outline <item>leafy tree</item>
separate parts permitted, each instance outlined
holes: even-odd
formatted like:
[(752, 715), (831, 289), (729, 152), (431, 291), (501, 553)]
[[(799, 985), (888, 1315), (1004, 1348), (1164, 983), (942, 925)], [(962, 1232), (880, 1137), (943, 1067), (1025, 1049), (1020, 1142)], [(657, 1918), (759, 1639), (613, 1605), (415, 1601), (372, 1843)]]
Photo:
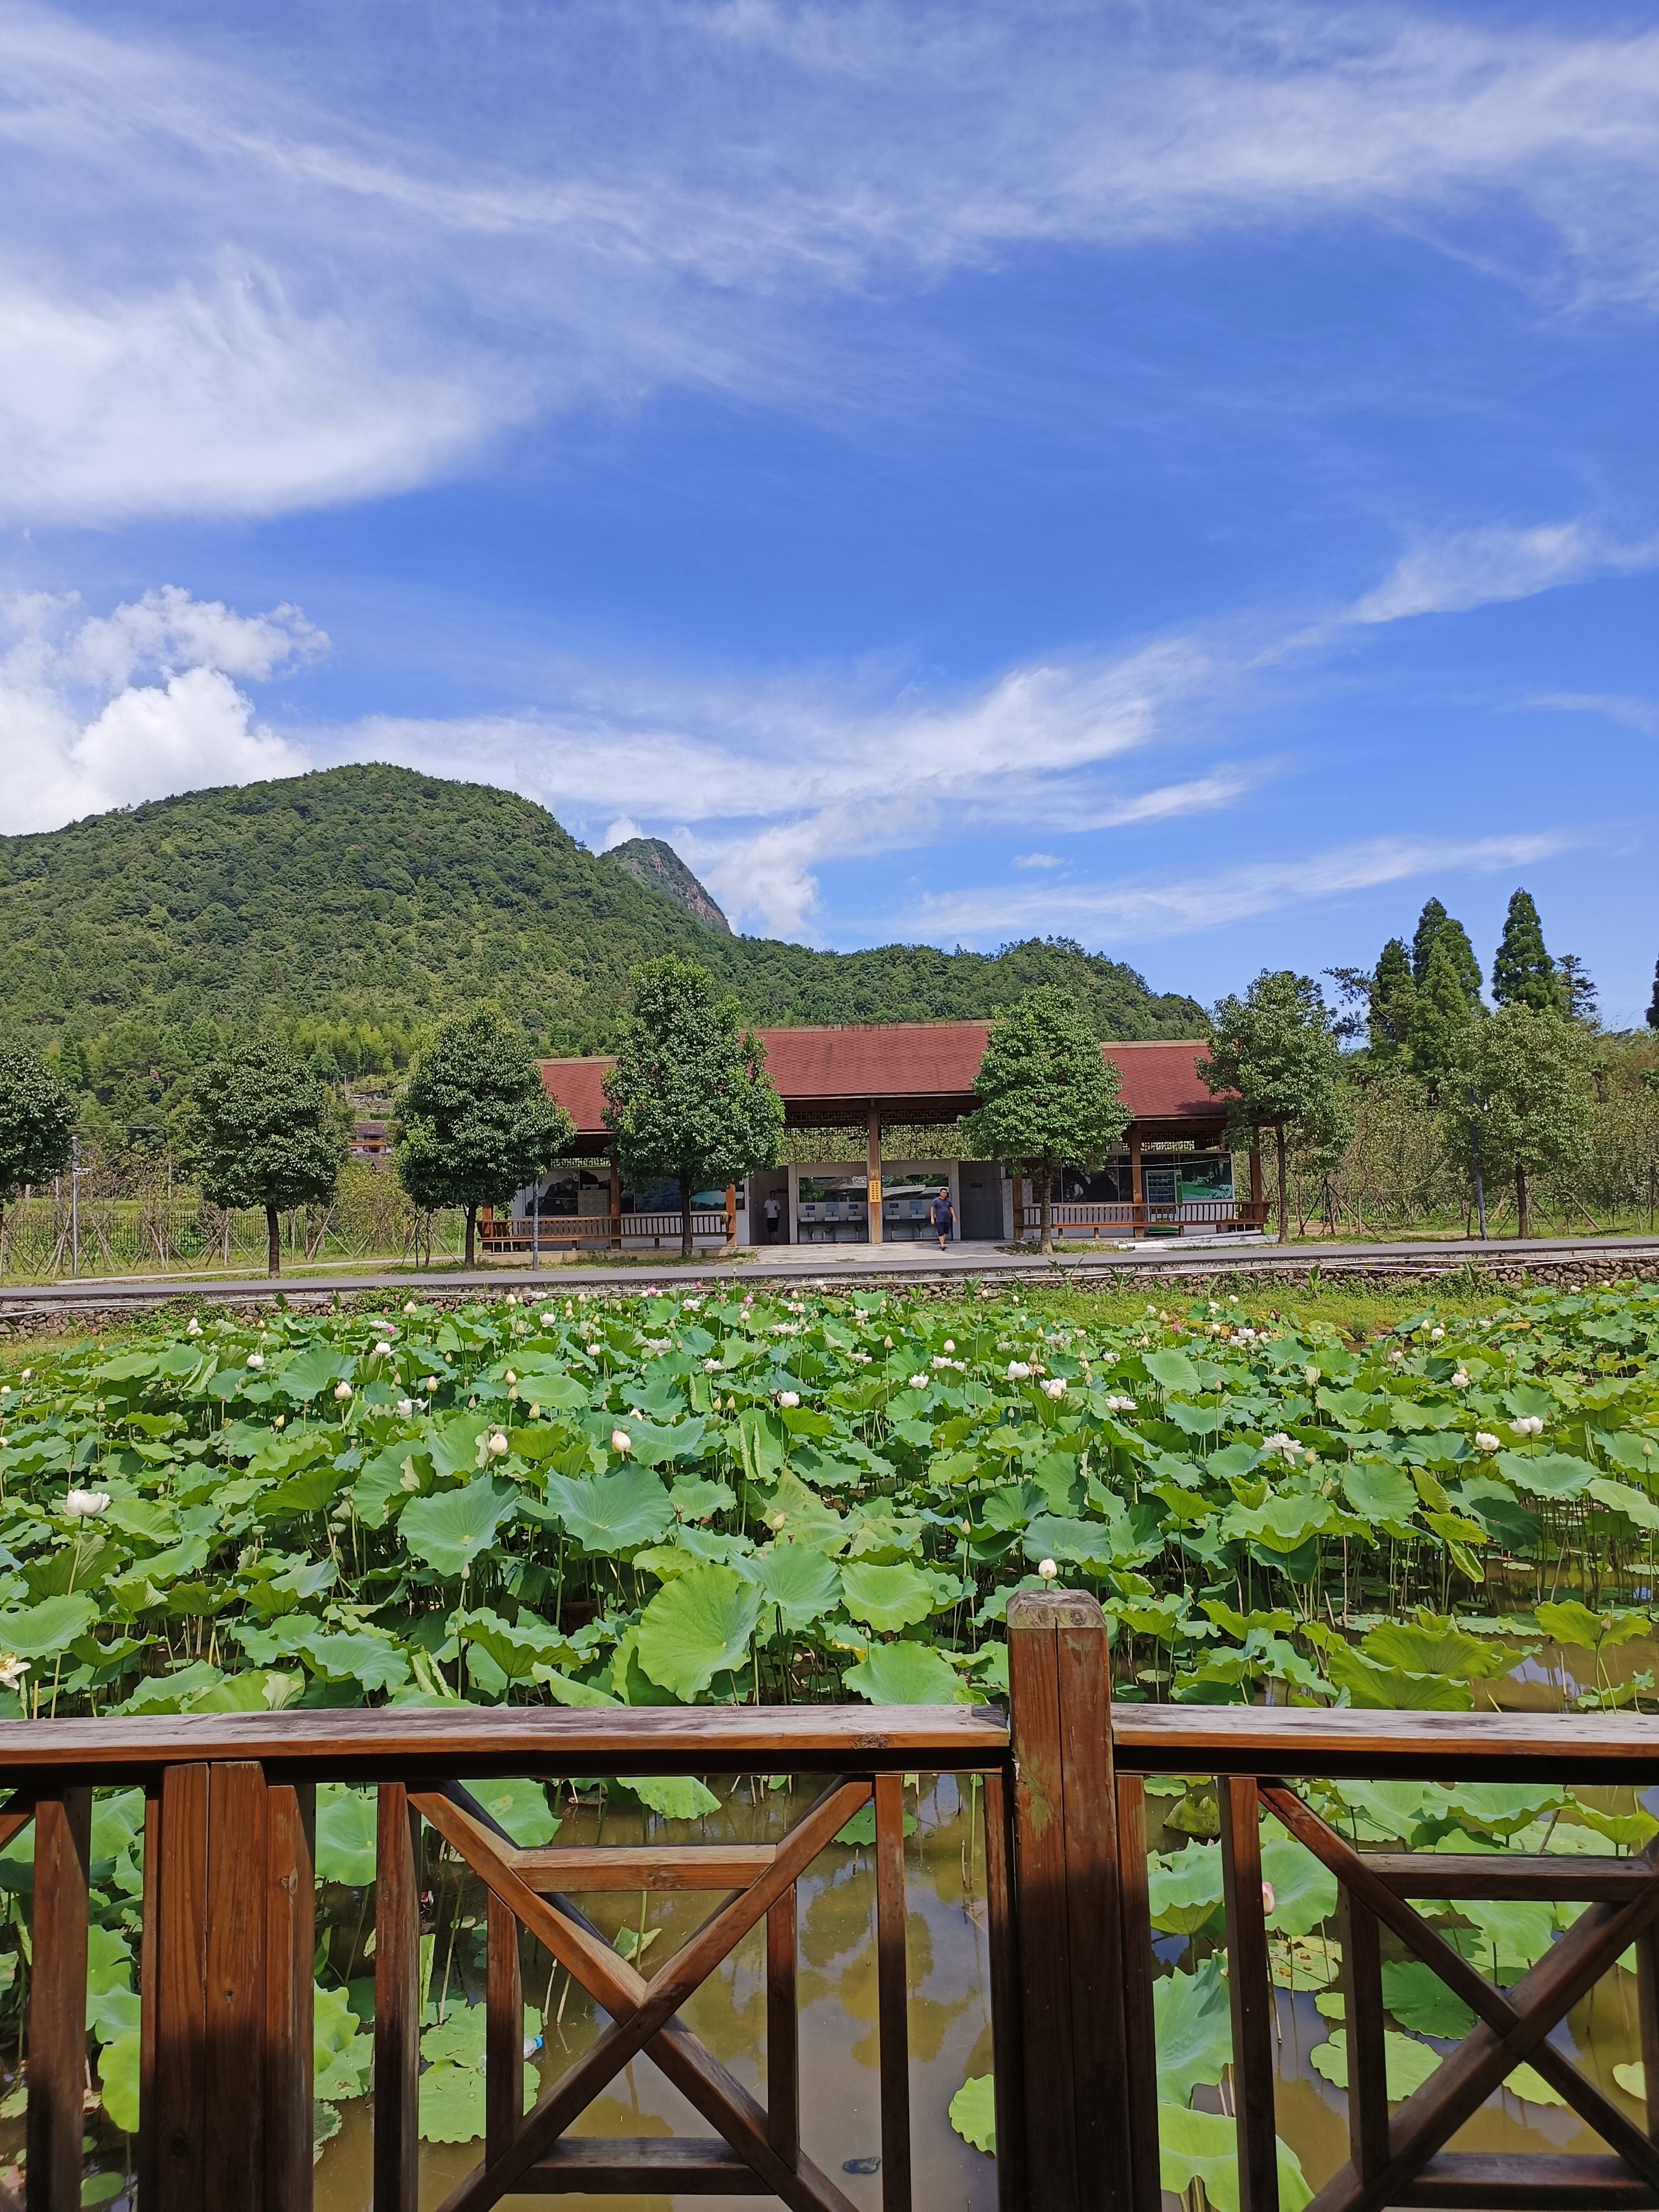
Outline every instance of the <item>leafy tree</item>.
[(1289, 1241), (1288, 1146), (1328, 1154), (1344, 1139), (1349, 1119), (1344, 1098), (1341, 1055), (1319, 987), (1314, 980), (1287, 971), (1262, 971), (1243, 1000), (1231, 994), (1216, 1007), (1210, 1056), (1198, 1061), (1198, 1072), (1213, 1094), (1231, 1093), (1230, 1120), (1235, 1133), (1254, 1145), (1262, 1129), (1272, 1128), (1277, 1147), (1279, 1239)]
[(269, 1275), (280, 1274), (279, 1211), (298, 1206), (325, 1203), (331, 1198), (349, 1145), (332, 1096), (284, 1046), (272, 1040), (256, 1039), (239, 1044), (199, 1073), (192, 1086), (193, 1107), (185, 1148), (205, 1197), (225, 1208), (262, 1207), (266, 1217)]
[(1132, 1116), (1121, 1100), (1119, 1070), (1103, 1057), (1100, 1042), (1071, 995), (1055, 986), (1041, 987), (993, 1024), (975, 1084), (979, 1105), (965, 1126), (973, 1151), (1036, 1178), (1040, 1190), (1040, 1250), (1053, 1250), (1052, 1189), (1054, 1176), (1065, 1167), (1097, 1164), (1121, 1138)]
[(1492, 1173), (1513, 1175), (1519, 1237), (1529, 1237), (1531, 1182), (1538, 1173), (1559, 1173), (1580, 1165), (1588, 1156), (1590, 1140), (1587, 1041), (1582, 1030), (1564, 1018), (1557, 1005), (1537, 1012), (1525, 1004), (1510, 1004), (1464, 1032), (1456, 1079), (1449, 1085), (1448, 1120), (1460, 1139), (1460, 1156)]
[(1460, 1066), (1464, 1033), (1485, 1016), (1478, 999), (1472, 1005), (1456, 957), (1443, 933), (1432, 947), (1423, 982), (1413, 990), (1409, 1046), (1413, 1071), (1435, 1091), (1444, 1086)]
[(1449, 916), (1442, 902), (1431, 898), (1424, 907), (1413, 937), (1411, 960), (1413, 979), (1420, 988), (1425, 981), (1431, 956), (1436, 945), (1442, 942), (1463, 986), (1472, 1008), (1480, 1005), (1482, 978), (1480, 963), (1463, 924)]
[(681, 1201), (683, 1257), (693, 1255), (692, 1194), (699, 1188), (723, 1186), (775, 1161), (784, 1126), (784, 1107), (765, 1069), (764, 1047), (743, 1024), (737, 997), (721, 993), (713, 975), (696, 962), (670, 954), (643, 964), (633, 973), (633, 1002), (615, 1066), (605, 1080), (606, 1125), (614, 1133), (623, 1169), (631, 1176), (672, 1176), (678, 1181)]
[(444, 1022), (432, 1042), (422, 1051), (398, 1103), (392, 1133), (396, 1171), (415, 1206), (425, 1211), (457, 1206), (465, 1215), (465, 1265), (475, 1264), (477, 1215), (481, 1205), (506, 1205), (568, 1145), (574, 1128), (564, 1109), (547, 1097), (526, 1037), (492, 1008), (481, 1007)]
[(70, 1162), (76, 1115), (75, 1101), (58, 1078), (30, 1053), (0, 1053), (0, 1226), (5, 1205), (24, 1187), (52, 1179)]
[(1547, 951), (1536, 907), (1530, 895), (1518, 889), (1510, 898), (1501, 941), (1494, 960), (1492, 980), (1493, 997), (1499, 1006), (1524, 1006), (1540, 1012), (1561, 1007), (1561, 987), (1555, 963)]
[(1659, 962), (1656, 962), (1654, 984), (1650, 1003), (1645, 1014), (1645, 1025), (1659, 1030)]
[(1368, 1034), (1370, 1048), (1379, 1056), (1393, 1056), (1406, 1048), (1409, 1041), (1415, 1001), (1415, 983), (1410, 958), (1402, 939), (1392, 938), (1384, 945), (1373, 975), (1369, 996)]

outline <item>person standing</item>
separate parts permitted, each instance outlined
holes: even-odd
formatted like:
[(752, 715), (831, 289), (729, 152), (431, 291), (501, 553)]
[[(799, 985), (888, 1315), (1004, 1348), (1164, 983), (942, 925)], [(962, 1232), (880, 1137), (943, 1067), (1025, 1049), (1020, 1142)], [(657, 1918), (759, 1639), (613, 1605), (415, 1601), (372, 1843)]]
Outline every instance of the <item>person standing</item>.
[(769, 1194), (764, 1202), (763, 1211), (767, 1229), (767, 1238), (769, 1244), (776, 1243), (781, 1218), (781, 1207), (777, 1194), (775, 1191)]
[(948, 1186), (940, 1187), (932, 1206), (932, 1222), (939, 1240), (939, 1249), (944, 1250), (951, 1238), (954, 1224), (954, 1213)]

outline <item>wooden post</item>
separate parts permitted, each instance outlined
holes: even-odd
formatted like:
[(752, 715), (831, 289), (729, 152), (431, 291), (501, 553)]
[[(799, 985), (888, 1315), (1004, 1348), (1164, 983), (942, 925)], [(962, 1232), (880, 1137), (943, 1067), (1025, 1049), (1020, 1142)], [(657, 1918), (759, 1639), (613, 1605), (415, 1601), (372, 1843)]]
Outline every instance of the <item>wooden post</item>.
[(1132, 1236), (1139, 1237), (1145, 1235), (1145, 1202), (1141, 1134), (1138, 1126), (1132, 1124), (1127, 1136), (1131, 1176), (1132, 1217)]
[(1017, 1246), (1024, 1242), (1025, 1231), (1025, 1215), (1024, 1197), (1025, 1180), (1023, 1170), (1017, 1164), (1012, 1176), (1012, 1225), (1013, 1242)]
[(313, 2203), (313, 1958), (316, 1940), (314, 1866), (315, 1789), (272, 1786), (267, 1795), (268, 1852), (265, 1947), (266, 2098), (265, 2187), (268, 2212), (309, 2212)]
[(519, 1922), (511, 1910), (491, 1891), (487, 1901), (486, 2039), (486, 2160), (493, 2164), (504, 2155), (517, 2135), (522, 2112), (524, 2021)]
[(883, 1200), (881, 1174), (881, 1121), (878, 1110), (872, 1105), (868, 1112), (866, 1158), (867, 1239), (872, 1244), (883, 1242)]
[(1122, 1929), (1125, 2020), (1133, 2172), (1134, 2212), (1160, 2212), (1162, 2201), (1157, 2079), (1154, 1994), (1155, 1966), (1150, 1918), (1149, 1878), (1144, 1782), (1139, 1776), (1121, 1776), (1117, 1781), (1121, 1907)]
[(766, 1915), (767, 1987), (766, 2063), (768, 2136), (773, 2148), (791, 2171), (798, 2169), (799, 2154), (799, 2016), (797, 1987), (797, 1893), (793, 1885)]
[(416, 1815), (410, 1810), (403, 1784), (382, 1784), (378, 1791), (375, 1979), (376, 1984), (373, 2212), (417, 2212), (420, 2000), (420, 1917)]
[[(1269, 1967), (1261, 1858), (1258, 1800), (1255, 1778), (1231, 1776), (1219, 1779), (1222, 1867), (1233, 2046), (1233, 2090), (1237, 2124), (1241, 2212), (1279, 2212), (1274, 2090), (1275, 2000)], [(1351, 2064), (1358, 2053), (1351, 2035)]]
[(1003, 1773), (993, 1771), (984, 1775), (982, 1792), (989, 1966), (993, 2027), (994, 2085), (999, 2212), (1024, 2212), (1027, 2203), (1024, 2156), (1024, 2099), (1018, 1933), (1013, 1899), (1012, 1807)]
[(33, 1964), (27, 2022), (27, 2203), (33, 2212), (77, 2212), (81, 2204), (87, 2036), (85, 2021), (88, 1938), (88, 1882), (91, 1795), (88, 1788), (38, 1800), (35, 1809)]
[(1133, 2191), (1107, 1628), (1098, 1602), (1085, 1592), (1021, 1593), (1008, 1606), (1011, 1723), (1015, 1778), (1016, 1888), (1024, 2021), (1026, 2186), (1030, 2203), (1047, 2212), (1133, 2212)]
[(908, 2001), (902, 1822), (902, 1775), (882, 1774), (875, 1778), (878, 2005), (881, 2111), (882, 2212), (912, 2212), (912, 2178), (908, 2008)]
[[(146, 1895), (157, 1923), (146, 1950), (156, 1985), (144, 2008), (154, 2041), (141, 2076), (150, 2100), (142, 2116), (149, 2142), (146, 2160), (159, 2199), (172, 2212), (301, 2212), (310, 2203), (311, 1911), (310, 1848), (296, 1792), (280, 1792), (277, 1881), (273, 1884), (272, 1810), (261, 1766), (252, 1761), (168, 1767), (163, 1780), (160, 1823), (147, 1820)], [(269, 1955), (274, 1934), (283, 1951), (273, 1965)]]
[(737, 1239), (737, 1192), (735, 1184), (729, 1182), (726, 1188), (725, 1199), (725, 1246), (728, 1255), (735, 1250)]
[(617, 1155), (613, 1152), (609, 1159), (609, 1182), (610, 1242), (611, 1249), (620, 1250), (622, 1243), (621, 1230), (621, 1178)]

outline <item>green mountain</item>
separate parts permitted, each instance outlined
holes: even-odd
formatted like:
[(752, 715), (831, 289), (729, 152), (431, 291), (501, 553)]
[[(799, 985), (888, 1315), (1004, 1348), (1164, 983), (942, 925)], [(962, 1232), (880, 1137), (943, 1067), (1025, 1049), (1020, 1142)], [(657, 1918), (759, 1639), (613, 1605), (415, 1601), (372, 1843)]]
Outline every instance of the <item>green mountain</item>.
[(623, 868), (639, 881), (668, 898), (708, 927), (731, 935), (729, 921), (708, 891), (672, 846), (658, 838), (635, 837), (609, 848), (602, 858)]
[(31, 836), (0, 837), (0, 1027), (10, 1039), (58, 1054), (131, 1131), (228, 1027), (270, 1024), (348, 1073), (398, 1066), (435, 1017), (483, 997), (511, 1012), (550, 1054), (600, 1048), (611, 1039), (631, 964), (673, 948), (695, 956), (729, 982), (756, 1021), (789, 1023), (990, 1016), (1039, 981), (1060, 981), (1077, 994), (1103, 1038), (1194, 1035), (1204, 1016), (1190, 997), (1154, 994), (1133, 969), (1062, 941), (1032, 940), (988, 956), (900, 945), (844, 955), (721, 932), (611, 856), (590, 854), (539, 806), (507, 793), (385, 766), (354, 766), (279, 781), (191, 793)]

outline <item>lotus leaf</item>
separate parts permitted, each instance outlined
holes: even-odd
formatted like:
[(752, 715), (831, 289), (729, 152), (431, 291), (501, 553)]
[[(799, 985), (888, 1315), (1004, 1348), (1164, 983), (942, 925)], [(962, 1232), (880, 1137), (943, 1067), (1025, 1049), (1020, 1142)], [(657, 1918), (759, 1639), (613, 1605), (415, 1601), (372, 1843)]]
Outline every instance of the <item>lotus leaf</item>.
[(695, 1777), (678, 1776), (651, 1778), (627, 1778), (623, 1783), (644, 1807), (663, 1817), (680, 1820), (700, 1819), (719, 1809), (720, 1800)]
[(57, 1655), (85, 1633), (99, 1613), (96, 1601), (86, 1595), (57, 1595), (26, 1610), (0, 1613), (0, 1650), (33, 1660)]
[(399, 1539), (410, 1553), (443, 1576), (466, 1575), (490, 1549), (501, 1522), (514, 1510), (518, 1493), (512, 1486), (482, 1476), (461, 1488), (411, 1499), (398, 1521)]
[(374, 1794), (336, 1784), (322, 1784), (318, 1788), (316, 1819), (316, 1869), (319, 1881), (340, 1882), (360, 1889), (375, 1879), (377, 1842), (377, 1811)]
[(1385, 1960), (1381, 1970), (1383, 2004), (1402, 2027), (1418, 2033), (1445, 2039), (1462, 2039), (1475, 2027), (1475, 2014), (1462, 1999), (1455, 1995), (1427, 1964), (1417, 1960)]
[(921, 1623), (934, 1610), (935, 1600), (932, 1585), (909, 1565), (877, 1565), (860, 1561), (848, 1564), (840, 1571), (844, 1604), (850, 1616), (884, 1632)]
[(538, 1848), (550, 1844), (561, 1824), (549, 1808), (545, 1789), (541, 1783), (521, 1778), (495, 1779), (471, 1785), (471, 1792), (494, 1821), (504, 1829), (520, 1848)]
[[(1160, 2103), (1158, 2111), (1162, 2189), (1183, 2197), (1194, 2181), (1201, 2185), (1206, 2203), (1216, 2212), (1240, 2212), (1237, 2122), (1226, 2116)], [(1313, 2197), (1295, 2154), (1281, 2137), (1275, 2142), (1279, 2212), (1301, 2212)]]
[(111, 2124), (127, 2136), (137, 2136), (139, 2127), (139, 2100), (143, 2036), (136, 2027), (106, 2045), (99, 2054), (98, 2067), (102, 2106)]
[(1337, 1642), (1326, 1655), (1329, 1680), (1339, 1691), (1346, 1691), (1352, 1705), (1374, 1710), (1468, 1711), (1473, 1707), (1473, 1696), (1466, 1685), (1448, 1678), (1376, 1664), (1350, 1646)]
[(1191, 1844), (1171, 1856), (1153, 1858), (1148, 1871), (1152, 1925), (1164, 1934), (1193, 1935), (1204, 1927), (1223, 1902), (1221, 1856), (1218, 1844)]
[(1539, 1603), (1534, 1614), (1544, 1633), (1559, 1644), (1595, 1652), (1605, 1647), (1615, 1646), (1652, 1633), (1652, 1625), (1647, 1615), (1635, 1611), (1617, 1611), (1597, 1615), (1577, 1600)]
[[(1389, 2102), (1398, 2102), (1410, 2095), (1433, 2075), (1441, 2063), (1439, 2054), (1416, 2039), (1389, 2030), (1384, 2033), (1386, 2093)], [(1336, 2030), (1326, 2041), (1314, 2046), (1309, 2055), (1315, 2069), (1336, 2087), (1346, 2089), (1349, 2085), (1346, 2030)]]
[(1218, 2085), (1233, 2055), (1230, 1999), (1218, 1954), (1212, 1954), (1194, 1972), (1160, 1975), (1152, 1984), (1159, 2103), (1186, 2106), (1196, 2085)]
[(731, 1672), (744, 1663), (763, 1602), (756, 1587), (731, 1567), (710, 1564), (672, 1580), (649, 1601), (639, 1623), (639, 1662), (650, 1680), (689, 1702), (708, 1688), (716, 1674)]
[(1261, 1852), (1263, 1879), (1273, 1891), (1274, 1903), (1267, 1914), (1267, 1926), (1290, 1939), (1309, 1935), (1335, 1914), (1338, 1900), (1336, 1879), (1302, 1845), (1288, 1835), (1265, 1838)]
[(1344, 1493), (1357, 1514), (1370, 1521), (1409, 1522), (1418, 1503), (1416, 1490), (1406, 1474), (1387, 1463), (1355, 1462), (1343, 1472)]
[(1497, 1455), (1497, 1465), (1503, 1475), (1516, 1487), (1549, 1499), (1565, 1499), (1583, 1496), (1600, 1472), (1593, 1464), (1580, 1458), (1558, 1453), (1528, 1456), (1506, 1449)]
[(947, 2112), (952, 2129), (969, 2144), (986, 2154), (996, 2155), (994, 2076), (988, 2075), (967, 2078), (951, 2100)]
[(835, 1610), (840, 1594), (840, 1577), (833, 1561), (822, 1551), (809, 1544), (775, 1542), (753, 1556), (750, 1567), (767, 1601), (777, 1607), (784, 1628), (795, 1631), (805, 1630)]
[(894, 1642), (873, 1645), (864, 1660), (843, 1672), (842, 1681), (848, 1689), (875, 1705), (940, 1705), (971, 1701), (974, 1693), (965, 1688), (946, 1659), (931, 1647), (907, 1642)]
[(1637, 1527), (1650, 1531), (1659, 1530), (1659, 1507), (1645, 1492), (1606, 1477), (1597, 1475), (1586, 1485), (1588, 1494), (1602, 1505), (1622, 1514)]
[(1148, 1374), (1167, 1391), (1196, 1395), (1203, 1387), (1197, 1370), (1188, 1354), (1179, 1350), (1164, 1350), (1146, 1353), (1143, 1362)]
[(674, 1522), (669, 1493), (659, 1477), (643, 1468), (626, 1467), (580, 1481), (561, 1477), (548, 1478), (547, 1499), (568, 1533), (588, 1553), (605, 1556), (631, 1553), (665, 1535)]
[(343, 1633), (308, 1637), (299, 1644), (300, 1655), (315, 1672), (331, 1680), (356, 1680), (366, 1690), (397, 1690), (410, 1680), (410, 1668), (408, 1658), (395, 1643), (363, 1633)]
[(1482, 1641), (1456, 1628), (1451, 1621), (1425, 1615), (1417, 1623), (1389, 1621), (1370, 1630), (1362, 1640), (1361, 1649), (1366, 1656), (1382, 1665), (1422, 1674), (1446, 1675), (1458, 1681), (1480, 1680), (1509, 1670), (1516, 1656), (1508, 1647)]

